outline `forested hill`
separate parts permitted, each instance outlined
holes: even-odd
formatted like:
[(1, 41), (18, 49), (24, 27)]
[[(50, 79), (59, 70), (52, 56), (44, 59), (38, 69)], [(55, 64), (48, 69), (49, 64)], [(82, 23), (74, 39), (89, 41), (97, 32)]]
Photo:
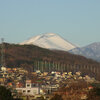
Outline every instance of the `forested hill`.
[[(92, 68), (100, 68), (100, 63), (97, 62), (90, 59), (88, 59), (82, 56), (70, 54), (71, 53), (60, 51), (54, 51), (42, 48), (32, 45), (24, 45), (10, 44), (6, 43), (4, 44), (5, 50), (5, 58), (6, 66), (11, 67), (26, 67), (27, 65), (27, 69), (29, 67), (33, 67), (35, 66), (36, 68), (36, 62), (41, 62), (39, 63), (43, 62), (57, 64), (60, 66), (62, 66), (64, 69), (64, 71), (68, 69), (69, 68), (69, 69), (73, 69), (73, 68), (76, 69), (75, 66), (77, 67), (78, 65), (78, 68), (82, 68), (86, 69), (87, 67), (87, 69), (91, 67), (94, 72), (97, 70)], [(1, 48), (0, 50), (1, 52)], [(40, 65), (39, 67), (41, 67)], [(68, 68), (66, 68), (67, 66)], [(68, 67), (72, 67), (70, 68)]]
[(32, 45), (18, 45), (5, 43), (4, 45), (5, 49), (5, 57), (6, 65), (10, 67), (20, 67), (20, 65), (26, 63), (30, 65), (30, 64), (34, 64), (32, 63), (37, 60), (42, 61), (40, 60), (44, 61), (57, 62), (61, 63), (70, 64), (75, 65), (73, 64), (84, 65), (89, 65), (100, 66), (100, 63), (97, 62), (90, 59), (88, 59), (82, 56), (70, 54), (70, 53), (62, 51), (56, 51), (56, 50), (54, 51), (42, 48)]

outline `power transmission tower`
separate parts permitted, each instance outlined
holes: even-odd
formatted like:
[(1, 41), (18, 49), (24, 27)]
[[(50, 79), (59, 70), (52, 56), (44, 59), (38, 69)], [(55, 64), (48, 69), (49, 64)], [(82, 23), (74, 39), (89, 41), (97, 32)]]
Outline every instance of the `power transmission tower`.
[(5, 53), (4, 42), (4, 38), (1, 38), (1, 67), (5, 67)]

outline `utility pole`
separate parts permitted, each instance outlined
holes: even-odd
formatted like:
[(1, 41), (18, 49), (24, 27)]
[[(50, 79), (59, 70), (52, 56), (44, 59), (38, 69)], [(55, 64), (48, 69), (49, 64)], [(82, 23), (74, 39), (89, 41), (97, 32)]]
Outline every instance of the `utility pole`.
[(6, 68), (5, 65), (6, 67), (5, 62), (5, 53), (4, 42), (4, 38), (1, 38), (1, 70)]
[(5, 53), (4, 48), (4, 38), (1, 38), (1, 66), (5, 66), (4, 55), (4, 51)]

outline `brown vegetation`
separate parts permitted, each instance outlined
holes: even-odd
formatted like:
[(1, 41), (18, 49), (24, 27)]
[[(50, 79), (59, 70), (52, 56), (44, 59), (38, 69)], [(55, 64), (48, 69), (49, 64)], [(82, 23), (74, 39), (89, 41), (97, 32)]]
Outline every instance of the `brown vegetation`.
[(91, 74), (92, 76), (96, 76), (99, 80), (100, 76), (99, 78), (100, 74), (99, 73), (100, 67), (100, 63), (97, 62), (90, 59), (88, 59), (82, 56), (70, 54), (70, 53), (62, 51), (54, 51), (46, 49), (41, 48), (33, 45), (21, 45), (9, 44), (5, 43), (5, 56), (6, 66), (11, 67), (23, 67), (27, 69), (27, 68), (31, 70), (33, 68), (36, 66), (35, 63), (40, 62), (40, 66), (38, 67), (41, 67), (41, 65), (45, 66), (46, 70), (47, 69), (49, 62), (54, 68), (57, 64), (57, 67), (62, 67), (58, 70), (65, 69), (62, 71), (73, 71), (77, 70), (76, 71), (80, 70), (85, 73)]

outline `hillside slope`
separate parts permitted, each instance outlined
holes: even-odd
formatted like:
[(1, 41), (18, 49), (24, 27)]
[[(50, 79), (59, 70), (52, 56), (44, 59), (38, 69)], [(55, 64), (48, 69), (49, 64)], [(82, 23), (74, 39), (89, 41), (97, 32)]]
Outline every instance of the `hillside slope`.
[(88, 58), (95, 59), (93, 60), (100, 61), (100, 42), (96, 42), (94, 43), (93, 43), (84, 47), (80, 48), (76, 48), (69, 51), (70, 52), (74, 54), (82, 55)]
[(88, 65), (94, 64), (98, 65), (100, 63), (97, 63), (97, 62), (90, 59), (86, 59), (85, 57), (76, 55), (66, 52), (62, 51), (50, 50), (38, 47), (34, 45), (23, 45), (7, 44), (6, 42), (5, 47), (5, 56), (7, 57), (5, 57), (7, 65), (10, 65), (12, 63), (18, 63), (14, 65), (16, 65), (16, 66), (21, 64), (17, 62), (19, 62), (24, 63), (24, 61), (27, 62), (33, 62), (35, 60), (42, 60), (51, 61), (63, 63), (74, 64), (81, 64), (79, 65), (86, 64), (90, 64)]
[(98, 70), (100, 70), (100, 63), (97, 62), (90, 59), (86, 59), (85, 57), (71, 54), (67, 52), (59, 51), (54, 51), (46, 49), (41, 48), (33, 45), (23, 45), (7, 44), (6, 42), (5, 47), (5, 56), (6, 66), (11, 67), (23, 67), (29, 69), (31, 68), (36, 69), (36, 67), (44, 69), (44, 71), (50, 71), (54, 70), (61, 71), (80, 71), (80, 70), (84, 72), (84, 73), (93, 74), (93, 75), (98, 74)]

